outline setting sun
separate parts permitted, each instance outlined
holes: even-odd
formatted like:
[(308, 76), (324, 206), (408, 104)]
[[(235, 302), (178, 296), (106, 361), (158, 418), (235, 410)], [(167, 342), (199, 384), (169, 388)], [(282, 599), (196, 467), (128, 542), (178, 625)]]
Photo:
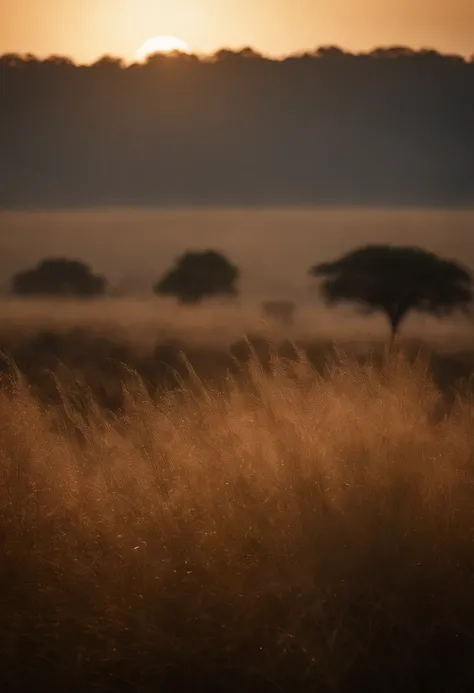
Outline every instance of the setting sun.
[(189, 46), (183, 40), (173, 36), (156, 36), (145, 41), (136, 51), (136, 58), (139, 60), (145, 60), (150, 55), (157, 53), (167, 53), (177, 51), (186, 53), (189, 52)]

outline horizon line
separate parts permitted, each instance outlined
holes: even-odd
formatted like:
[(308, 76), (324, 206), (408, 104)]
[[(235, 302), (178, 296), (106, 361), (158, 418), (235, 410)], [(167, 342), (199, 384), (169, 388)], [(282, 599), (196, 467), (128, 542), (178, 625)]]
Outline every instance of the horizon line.
[(158, 56), (169, 59), (173, 59), (180, 56), (197, 59), (202, 62), (215, 58), (221, 53), (226, 52), (233, 55), (252, 54), (256, 57), (267, 61), (282, 62), (288, 59), (294, 59), (308, 57), (318, 58), (318, 52), (331, 49), (340, 51), (343, 55), (351, 57), (359, 57), (370, 56), (379, 51), (388, 53), (392, 50), (405, 51), (414, 55), (435, 54), (444, 58), (456, 58), (468, 63), (474, 63), (474, 54), (455, 53), (430, 46), (414, 48), (407, 44), (375, 44), (371, 49), (351, 50), (336, 44), (321, 44), (312, 49), (302, 49), (286, 53), (272, 54), (257, 50), (248, 44), (237, 47), (222, 46), (210, 52), (195, 51), (190, 46), (189, 51), (156, 52), (148, 55), (146, 59), (129, 58), (117, 54), (105, 52), (92, 59), (83, 61), (74, 59), (71, 55), (52, 52), (42, 56), (36, 53), (15, 51), (0, 52), (0, 60), (6, 57), (16, 57), (25, 61), (29, 60), (43, 62), (54, 59), (72, 63), (75, 67), (91, 67), (105, 59), (109, 59), (126, 67), (137, 65), (146, 65), (149, 59)]

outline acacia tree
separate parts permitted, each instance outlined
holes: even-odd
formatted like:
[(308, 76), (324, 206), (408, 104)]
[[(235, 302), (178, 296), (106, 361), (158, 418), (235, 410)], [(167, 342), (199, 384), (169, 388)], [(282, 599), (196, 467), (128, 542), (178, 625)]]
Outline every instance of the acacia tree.
[(473, 297), (472, 277), (469, 271), (456, 262), (443, 259), (432, 253), (416, 247), (402, 247), (379, 245), (370, 245), (350, 252), (335, 261), (314, 266), (309, 271), (312, 276), (322, 278), (320, 289), (327, 303), (332, 305), (344, 302), (356, 303), (368, 312), (383, 312), (387, 317), (391, 327), (392, 342), (396, 336), (402, 322), (410, 311), (419, 311), (440, 317), (458, 310), (467, 311)]
[(60, 296), (89, 297), (100, 296), (105, 293), (107, 283), (104, 277), (94, 275), (88, 266), (80, 261), (61, 258), (49, 258), (40, 262), (35, 268), (21, 272), (14, 276), (11, 283), (12, 293), (23, 296)]
[(231, 296), (237, 293), (236, 284), (239, 277), (239, 270), (226, 257), (215, 251), (210, 250), (199, 252), (187, 252), (176, 260), (174, 265), (159, 281), (154, 288), (155, 294), (177, 297), (181, 303), (199, 303), (204, 297), (220, 296)]

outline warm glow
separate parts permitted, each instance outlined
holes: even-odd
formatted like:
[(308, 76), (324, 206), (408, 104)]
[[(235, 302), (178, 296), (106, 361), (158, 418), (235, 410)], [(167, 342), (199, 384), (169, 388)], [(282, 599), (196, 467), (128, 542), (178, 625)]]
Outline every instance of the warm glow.
[(149, 39), (139, 47), (136, 53), (136, 58), (139, 60), (144, 60), (149, 56), (156, 53), (168, 53), (176, 51), (182, 52), (184, 53), (189, 52), (189, 46), (182, 40), (173, 36), (158, 36)]
[[(473, 52), (474, 2), (470, 0), (85, 0), (76, 3), (69, 0), (0, 0), (0, 54), (12, 52), (32, 53), (42, 58), (52, 54), (68, 56), (80, 63), (90, 63), (105, 55), (121, 57), (128, 62), (147, 59), (137, 57), (153, 51), (148, 44), (141, 45), (146, 38), (163, 35), (184, 38), (193, 53), (204, 56), (223, 48), (238, 50), (248, 46), (268, 56), (280, 57), (293, 52), (313, 51), (320, 45), (336, 45), (350, 51), (368, 51), (377, 46), (406, 45), (415, 49), (424, 47), (471, 56)], [(170, 51), (170, 43), (157, 46), (159, 52)], [(171, 49), (183, 50), (183, 44), (173, 43)]]

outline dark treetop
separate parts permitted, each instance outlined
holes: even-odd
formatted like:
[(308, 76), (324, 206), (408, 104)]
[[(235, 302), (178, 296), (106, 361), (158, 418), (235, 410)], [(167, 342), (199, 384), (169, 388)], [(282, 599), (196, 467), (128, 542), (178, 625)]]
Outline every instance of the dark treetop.
[(13, 277), (11, 285), (12, 293), (22, 296), (46, 296), (69, 297), (94, 297), (104, 295), (108, 284), (105, 278), (93, 274), (87, 265), (79, 261), (60, 258), (48, 258), (39, 263), (35, 268), (21, 272)]
[(237, 292), (236, 284), (239, 277), (239, 270), (226, 257), (215, 251), (209, 250), (201, 252), (187, 252), (176, 260), (175, 264), (154, 287), (154, 291), (158, 294), (177, 297), (182, 303), (196, 303), (207, 297), (224, 296), (234, 296)]

